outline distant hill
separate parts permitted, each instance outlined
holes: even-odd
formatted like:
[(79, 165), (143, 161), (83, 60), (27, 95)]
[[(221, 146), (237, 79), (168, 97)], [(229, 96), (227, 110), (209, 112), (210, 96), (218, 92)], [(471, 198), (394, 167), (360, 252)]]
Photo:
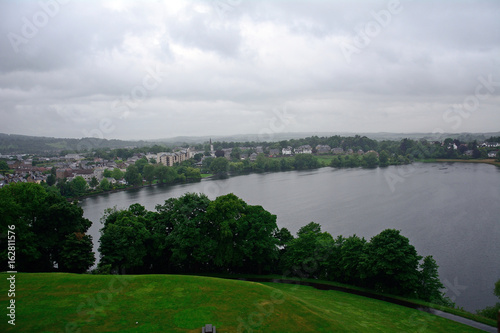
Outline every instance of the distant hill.
[(112, 140), (93, 138), (83, 138), (79, 139), (46, 137), (41, 137), (21, 135), (7, 134), (0, 133), (0, 154), (6, 155), (9, 154), (52, 154), (64, 151), (77, 151), (90, 150), (96, 148), (116, 148), (137, 147), (153, 145), (151, 142), (141, 141), (132, 141)]
[(69, 138), (42, 137), (0, 133), (0, 154), (6, 155), (11, 154), (55, 154), (65, 151), (72, 152), (88, 150), (99, 148), (109, 148), (113, 149), (120, 148), (138, 147), (151, 146), (155, 144), (162, 144), (170, 146), (175, 146), (187, 144), (193, 145), (205, 143), (212, 139), (212, 141), (239, 142), (274, 142), (293, 139), (300, 139), (313, 136), (326, 137), (337, 135), (346, 137), (358, 135), (367, 137), (374, 140), (394, 140), (398, 141), (405, 138), (413, 139), (442, 140), (446, 138), (451, 138), (466, 142), (477, 140), (478, 142), (483, 141), (491, 137), (500, 137), (500, 132), (480, 133), (452, 133), (444, 134), (422, 133), (389, 133), (385, 132), (373, 133), (324, 132), (294, 132), (292, 133), (278, 133), (270, 135), (248, 134), (224, 135), (202, 136), (182, 136), (152, 140), (139, 140), (141, 141), (89, 138), (83, 138), (79, 139)]
[(483, 141), (493, 136), (500, 136), (500, 132), (478, 133), (446, 133), (442, 134), (426, 133), (391, 133), (387, 132), (369, 133), (333, 132), (295, 132), (291, 133), (278, 133), (270, 135), (249, 134), (233, 135), (194, 136), (180, 136), (176, 137), (159, 139), (155, 141), (173, 145), (185, 143), (191, 144), (204, 143), (212, 139), (212, 141), (241, 142), (256, 142), (269, 141), (274, 142), (293, 139), (299, 139), (313, 136), (326, 137), (337, 135), (346, 137), (358, 135), (367, 137), (374, 140), (394, 140), (398, 141), (405, 138), (411, 139), (442, 140), (449, 138), (456, 139), (467, 142), (476, 140)]

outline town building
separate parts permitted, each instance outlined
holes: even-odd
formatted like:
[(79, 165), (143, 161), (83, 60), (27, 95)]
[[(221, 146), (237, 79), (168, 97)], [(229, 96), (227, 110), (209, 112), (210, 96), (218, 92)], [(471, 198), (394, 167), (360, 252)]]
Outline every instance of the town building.
[[(340, 147), (337, 147), (332, 149), (332, 153), (336, 155), (340, 154), (344, 154), (344, 149)], [(350, 148), (350, 150), (352, 154), (352, 150)]]
[(188, 149), (175, 152), (171, 153), (165, 153), (167, 152), (157, 154), (157, 163), (160, 164), (160, 163), (166, 166), (172, 166), (175, 164), (180, 163), (190, 158), (190, 150), (188, 147)]
[(330, 146), (328, 145), (318, 145), (317, 144), (316, 149), (317, 154), (327, 154), (331, 153), (332, 150)]
[(293, 155), (292, 154), (292, 148), (293, 147), (289, 146), (285, 148), (282, 148), (282, 155), (287, 156)]
[(297, 154), (312, 154), (312, 147), (309, 145), (302, 145), (295, 149), (294, 152)]

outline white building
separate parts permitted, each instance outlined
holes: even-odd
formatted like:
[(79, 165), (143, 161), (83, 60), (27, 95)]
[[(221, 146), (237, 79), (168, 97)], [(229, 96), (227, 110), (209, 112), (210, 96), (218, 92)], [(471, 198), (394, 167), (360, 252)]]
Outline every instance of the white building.
[(288, 147), (282, 149), (282, 155), (287, 156), (292, 155), (292, 147), (288, 146)]
[(304, 145), (295, 149), (295, 153), (298, 154), (312, 154), (312, 147), (309, 145)]

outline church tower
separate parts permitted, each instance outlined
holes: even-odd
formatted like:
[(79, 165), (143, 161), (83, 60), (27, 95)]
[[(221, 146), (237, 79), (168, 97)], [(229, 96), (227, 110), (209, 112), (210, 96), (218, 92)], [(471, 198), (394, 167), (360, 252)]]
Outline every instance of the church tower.
[(213, 158), (215, 155), (215, 154), (211, 138), (210, 139), (210, 153)]

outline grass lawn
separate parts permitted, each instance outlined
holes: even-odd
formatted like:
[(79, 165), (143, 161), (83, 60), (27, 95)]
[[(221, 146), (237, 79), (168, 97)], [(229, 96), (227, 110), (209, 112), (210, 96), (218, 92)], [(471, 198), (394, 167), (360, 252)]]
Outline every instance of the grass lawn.
[(332, 160), (334, 157), (333, 155), (319, 155), (315, 156), (320, 162), (322, 165), (323, 166), (330, 166), (330, 164)]
[[(200, 332), (203, 325), (210, 323), (216, 326), (218, 332), (297, 332), (329, 332), (334, 331), (357, 332), (476, 332), (473, 328), (425, 313), (391, 304), (341, 292), (315, 290), (310, 287), (269, 283), (263, 284), (251, 282), (192, 276), (161, 275), (115, 276), (81, 275), (60, 273), (39, 273), (35, 274), (19, 273), (16, 277), (16, 326), (8, 325), (6, 315), (0, 324), (0, 331), (5, 332), (183, 332)], [(0, 294), (0, 303), (6, 307), (8, 302), (6, 290)], [(8, 275), (2, 274), (1, 279)]]
[(207, 178), (213, 176), (213, 174), (201, 174), (202, 179), (203, 178)]

